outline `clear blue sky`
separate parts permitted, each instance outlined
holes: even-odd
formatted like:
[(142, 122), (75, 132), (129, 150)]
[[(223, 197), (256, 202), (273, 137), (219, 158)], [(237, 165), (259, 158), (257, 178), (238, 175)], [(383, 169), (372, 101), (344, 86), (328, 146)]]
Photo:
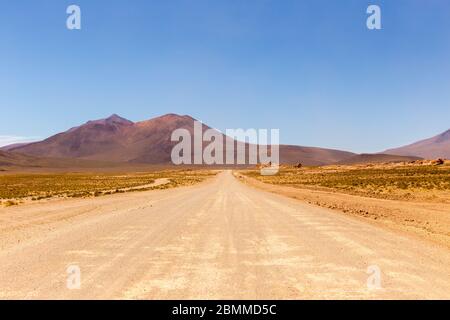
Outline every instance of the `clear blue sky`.
[[(134, 121), (147, 119), (166, 113), (189, 114), (216, 128), (280, 128), (281, 143), (339, 148), (357, 152), (374, 152), (401, 145), (442, 132), (450, 128), (450, 2), (446, 0), (397, 0), (393, 1), (335, 0), (151, 0), (71, 0), (10, 0), (0, 3), (0, 144), (13, 137), (46, 137), (92, 119), (102, 118), (115, 113)], [(371, 31), (366, 28), (366, 10), (369, 4), (381, 5), (383, 30)], [(66, 30), (66, 7), (77, 3), (82, 9), (82, 31)]]

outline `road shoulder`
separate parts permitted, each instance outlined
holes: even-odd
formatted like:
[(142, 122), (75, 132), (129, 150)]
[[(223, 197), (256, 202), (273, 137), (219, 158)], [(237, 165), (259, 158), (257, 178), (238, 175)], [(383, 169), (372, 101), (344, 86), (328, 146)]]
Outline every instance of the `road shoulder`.
[(335, 211), (367, 222), (379, 226), (408, 235), (426, 240), (450, 249), (450, 206), (447, 204), (440, 204), (400, 201), (370, 198), (339, 193), (305, 189), (293, 187), (268, 184), (264, 183), (235, 171), (233, 174), (238, 180), (247, 185), (253, 187), (269, 192), (278, 194), (299, 200), (309, 204), (327, 208)]

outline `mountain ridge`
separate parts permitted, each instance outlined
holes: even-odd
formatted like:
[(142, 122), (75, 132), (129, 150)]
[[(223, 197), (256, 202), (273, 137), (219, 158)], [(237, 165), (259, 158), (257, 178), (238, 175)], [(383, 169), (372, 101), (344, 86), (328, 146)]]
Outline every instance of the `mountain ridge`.
[[(171, 141), (171, 134), (176, 129), (186, 129), (193, 135), (194, 123), (195, 119), (188, 115), (181, 115), (170, 113), (150, 119), (137, 122), (130, 121), (115, 114), (103, 119), (89, 121), (84, 124), (52, 136), (44, 140), (13, 148), (9, 151), (35, 156), (43, 156), (55, 158), (72, 158), (90, 160), (156, 164), (170, 163), (172, 147), (178, 143)], [(334, 163), (354, 155), (350, 152), (332, 149), (286, 145), (280, 145), (280, 163), (296, 163), (300, 162), (306, 165), (324, 165)], [(203, 130), (212, 129), (207, 124), (202, 124)], [(222, 134), (225, 139), (230, 138)]]
[(382, 152), (382, 153), (399, 155), (404, 156), (416, 156), (421, 157), (426, 159), (430, 159), (443, 158), (450, 159), (450, 129), (428, 139), (420, 140), (416, 142), (403, 146), (396, 148), (388, 149)]

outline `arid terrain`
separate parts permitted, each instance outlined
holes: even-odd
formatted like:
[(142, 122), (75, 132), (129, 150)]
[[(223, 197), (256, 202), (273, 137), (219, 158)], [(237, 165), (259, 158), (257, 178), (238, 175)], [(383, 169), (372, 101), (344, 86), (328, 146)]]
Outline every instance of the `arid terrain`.
[(435, 136), (430, 138), (415, 142), (409, 145), (384, 151), (386, 153), (396, 155), (410, 156), (412, 155), (430, 159), (431, 158), (450, 158), (450, 130), (448, 130)]
[(267, 191), (276, 193), (363, 219), (371, 223), (387, 227), (394, 230), (416, 235), (424, 239), (430, 240), (450, 248), (450, 161), (446, 162), (442, 165), (432, 165), (433, 161), (425, 161), (419, 160), (414, 163), (365, 164), (357, 165), (296, 168), (288, 167), (281, 168), (280, 173), (274, 176), (261, 176), (258, 170), (250, 170), (242, 172), (239, 177), (249, 185), (260, 188)]
[[(177, 142), (171, 140), (171, 134), (177, 129), (185, 129), (193, 136), (195, 119), (188, 115), (168, 114), (147, 120), (137, 122), (133, 122), (114, 114), (104, 119), (92, 120), (80, 125), (37, 142), (12, 146), (7, 146), (0, 150), (0, 169), (3, 164), (30, 164), (48, 167), (60, 166), (64, 164), (62, 159), (70, 159), (69, 166), (79, 165), (88, 166), (100, 162), (126, 163), (137, 164), (172, 164), (171, 152)], [(351, 152), (315, 147), (310, 147), (291, 145), (280, 145), (280, 160), (284, 163), (293, 163), (300, 161), (308, 165), (322, 165), (334, 163), (355, 155)], [(240, 145), (248, 151), (249, 145), (234, 140), (220, 133), (224, 142), (228, 141)], [(212, 129), (208, 125), (202, 124), (203, 130)], [(107, 164), (111, 167), (115, 164)]]
[(18, 173), (14, 172), (6, 174), (0, 175), (0, 205), (7, 206), (17, 205), (32, 201), (37, 201), (56, 198), (87, 198), (133, 191), (141, 191), (157, 189), (164, 189), (193, 184), (201, 181), (216, 173), (212, 170), (170, 169), (156, 170), (144, 173), (140, 172), (99, 172), (95, 173), (89, 172), (67, 173)]
[[(268, 319), (283, 318), (294, 305), (280, 300), (450, 300), (450, 0), (420, 1), (303, 0), (287, 1), (162, 1), (62, 1), (36, 0), (32, 1), (2, 1), (0, 15), (0, 89), (0, 300), (174, 300), (148, 303), (155, 306), (147, 316), (160, 319), (262, 316)], [(253, 301), (275, 301), (267, 306)], [(298, 317), (306, 314), (299, 306)]]
[[(411, 234), (390, 229), (333, 210), (262, 190), (249, 184), (252, 178), (242, 178), (240, 173), (226, 170), (192, 185), (169, 189), (119, 193), (97, 197), (30, 201), (17, 206), (0, 208), (0, 298), (77, 299), (81, 298), (132, 299), (300, 299), (329, 298), (346, 299), (403, 298), (408, 299), (427, 298), (450, 299), (450, 252), (447, 247)], [(67, 288), (68, 272), (74, 266), (80, 270), (80, 288)], [(374, 276), (373, 271), (379, 270), (379, 287), (368, 286)]]

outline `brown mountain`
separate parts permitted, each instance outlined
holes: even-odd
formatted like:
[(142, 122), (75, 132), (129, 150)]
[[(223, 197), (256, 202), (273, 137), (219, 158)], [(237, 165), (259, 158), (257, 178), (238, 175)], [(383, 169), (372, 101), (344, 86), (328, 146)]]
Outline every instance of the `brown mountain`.
[(41, 168), (54, 169), (61, 168), (61, 169), (68, 168), (78, 168), (76, 169), (87, 168), (95, 169), (102, 168), (114, 168), (118, 166), (118, 163), (83, 160), (81, 159), (53, 158), (39, 157), (13, 152), (4, 151), (0, 150), (0, 171), (3, 171), (16, 168)]
[(386, 154), (359, 154), (351, 157), (338, 162), (335, 164), (346, 165), (362, 164), (377, 163), (389, 163), (404, 162), (408, 162), (423, 159), (419, 157), (409, 156), (401, 156)]
[(9, 152), (0, 150), (0, 166), (28, 166), (33, 164), (33, 162), (37, 160), (37, 158), (32, 156), (23, 155), (23, 154)]
[(428, 159), (443, 158), (450, 159), (450, 129), (448, 131), (428, 139), (422, 140), (412, 144), (398, 148), (390, 149), (383, 152), (383, 153), (390, 154), (409, 156), (416, 156)]
[(0, 150), (4, 151), (8, 151), (15, 148), (29, 144), (30, 143), (14, 143), (16, 144), (11, 144), (1, 147), (0, 146)]
[[(178, 143), (170, 141), (172, 132), (176, 129), (183, 128), (187, 130), (192, 134), (194, 130), (194, 123), (195, 119), (189, 116), (182, 116), (174, 114), (169, 114), (149, 120), (134, 123), (116, 115), (112, 115), (108, 118), (89, 122), (53, 136), (45, 140), (10, 149), (10, 151), (41, 157), (64, 158), (72, 158), (92, 160), (157, 164), (171, 163), (171, 153), (173, 146)], [(280, 163), (294, 163), (301, 162), (306, 165), (323, 165), (338, 162), (355, 154), (343, 151), (320, 148), (280, 145)], [(210, 127), (203, 125), (204, 130)]]

